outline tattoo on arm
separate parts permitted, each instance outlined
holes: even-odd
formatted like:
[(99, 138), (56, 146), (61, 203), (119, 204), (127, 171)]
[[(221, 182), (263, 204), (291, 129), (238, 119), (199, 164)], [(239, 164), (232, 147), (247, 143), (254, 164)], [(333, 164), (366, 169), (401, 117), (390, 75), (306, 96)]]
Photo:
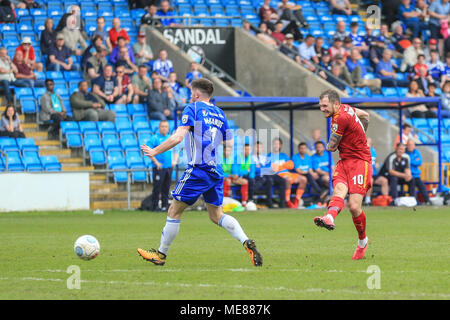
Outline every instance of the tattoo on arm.
[(366, 133), (368, 128), (369, 123), (369, 119), (367, 118), (360, 118), (361, 123), (363, 124), (364, 130)]
[(340, 142), (342, 138), (342, 136), (340, 136), (334, 133), (332, 133), (330, 137), (330, 139), (326, 147), (327, 150), (332, 152), (336, 151)]

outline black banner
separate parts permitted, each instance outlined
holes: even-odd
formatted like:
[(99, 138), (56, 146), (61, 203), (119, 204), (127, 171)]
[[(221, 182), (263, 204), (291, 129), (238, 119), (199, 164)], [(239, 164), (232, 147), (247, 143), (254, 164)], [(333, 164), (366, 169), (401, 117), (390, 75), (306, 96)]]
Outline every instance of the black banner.
[(206, 57), (234, 78), (235, 78), (234, 28), (199, 27), (165, 27), (158, 30), (171, 42), (186, 51), (191, 58), (199, 63), (201, 58)]

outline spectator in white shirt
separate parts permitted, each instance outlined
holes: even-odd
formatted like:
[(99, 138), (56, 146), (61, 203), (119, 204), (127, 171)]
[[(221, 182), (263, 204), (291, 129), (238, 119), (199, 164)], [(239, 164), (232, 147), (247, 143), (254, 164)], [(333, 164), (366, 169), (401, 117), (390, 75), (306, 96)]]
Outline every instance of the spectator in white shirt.
[(314, 72), (315, 68), (315, 66), (310, 62), (314, 62), (315, 64), (319, 64), (319, 61), (316, 54), (314, 47), (314, 38), (312, 35), (308, 35), (303, 43), (300, 45), (298, 49), (300, 58), (303, 66), (309, 70)]

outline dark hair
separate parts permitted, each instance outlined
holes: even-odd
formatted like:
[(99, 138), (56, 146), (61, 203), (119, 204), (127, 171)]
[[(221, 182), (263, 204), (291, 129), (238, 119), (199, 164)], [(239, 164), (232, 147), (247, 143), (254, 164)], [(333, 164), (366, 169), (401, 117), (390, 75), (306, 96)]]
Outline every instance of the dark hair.
[(193, 81), (192, 81), (191, 85), (192, 89), (196, 89), (201, 91), (203, 93), (209, 97), (211, 97), (213, 93), (214, 89), (213, 83), (209, 80), (204, 78), (200, 78)]
[(420, 54), (416, 57), (418, 58), (422, 57), (425, 58), (425, 55), (424, 54)]
[(54, 80), (49, 78), (48, 77), (45, 81), (45, 83), (46, 87), (49, 82), (55, 83), (54, 82)]
[(117, 38), (117, 42), (122, 39), (122, 40), (126, 40), (126, 38), (122, 36), (118, 36)]
[(88, 81), (84, 80), (83, 80), (78, 83), (78, 88), (80, 88), (81, 84)]
[(317, 146), (318, 144), (322, 144), (325, 148), (325, 146), (324, 142), (320, 141), (316, 141), (314, 145)]
[(358, 22), (354, 21), (352, 23), (351, 21), (350, 27), (353, 27), (358, 26)]
[(298, 149), (299, 148), (302, 146), (306, 146), (308, 145), (304, 142), (300, 142), (298, 145)]
[(16, 120), (17, 116), (17, 112), (14, 105), (10, 104), (8, 104), (5, 109), (3, 113), (3, 117), (5, 117), (6, 119), (7, 115), (7, 111), (10, 107), (13, 108), (14, 112), (13, 116), (13, 120)]
[(144, 68), (148, 69), (148, 66), (144, 64), (141, 64), (137, 67), (140, 68)]
[(306, 39), (310, 38), (314, 38), (315, 37), (311, 34), (308, 34), (306, 37)]
[(282, 139), (278, 137), (278, 138), (273, 139), (273, 141), (271, 142), (278, 141), (279, 141), (280, 145), (284, 144), (283, 143)]
[(340, 99), (339, 95), (337, 91), (333, 89), (329, 89), (325, 91), (319, 96), (320, 101), (326, 97), (328, 97), (329, 100), (331, 104), (334, 104), (336, 102), (340, 103)]
[(406, 147), (406, 145), (404, 143), (400, 142), (398, 142), (396, 146), (397, 149), (398, 147), (402, 146)]
[(99, 39), (101, 39), (103, 42), (103, 39), (101, 35), (98, 34), (96, 35), (92, 38), (92, 42), (93, 44)]
[(403, 125), (403, 129), (408, 128), (412, 128), (412, 126), (410, 124), (406, 123)]

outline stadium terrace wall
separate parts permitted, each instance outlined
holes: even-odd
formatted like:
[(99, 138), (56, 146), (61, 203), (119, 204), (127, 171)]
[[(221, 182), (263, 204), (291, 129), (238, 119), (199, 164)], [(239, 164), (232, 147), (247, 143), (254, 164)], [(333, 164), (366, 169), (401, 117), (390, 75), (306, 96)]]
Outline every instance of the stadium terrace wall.
[[(177, 46), (164, 37), (160, 31), (151, 27), (146, 27), (145, 30), (147, 38), (147, 43), (150, 45), (155, 56), (157, 56), (160, 50), (164, 49), (167, 51), (169, 59), (173, 62), (174, 68), (177, 74), (179, 81), (184, 82), (185, 77), (189, 70), (190, 64), (193, 60)], [(215, 87), (215, 95), (220, 96), (239, 96), (236, 92), (220, 79), (214, 76), (210, 75), (208, 70), (200, 65), (199, 71), (207, 78), (213, 82)]]
[(0, 192), (3, 196), (0, 202), (0, 212), (22, 211), (61, 210), (89, 210), (90, 204), (89, 173), (2, 173), (0, 176), (2, 183), (0, 183)]

